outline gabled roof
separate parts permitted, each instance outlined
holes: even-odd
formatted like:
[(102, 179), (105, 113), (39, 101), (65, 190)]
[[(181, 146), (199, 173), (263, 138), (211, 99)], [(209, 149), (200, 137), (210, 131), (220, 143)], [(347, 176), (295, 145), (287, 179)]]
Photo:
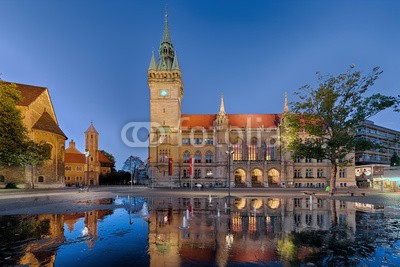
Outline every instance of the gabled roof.
[(108, 159), (100, 150), (99, 152), (99, 162), (102, 163), (112, 163), (110, 164), (114, 163)]
[(66, 136), (54, 120), (47, 111), (44, 111), (38, 121), (34, 124), (32, 128), (35, 129), (51, 132), (62, 136), (66, 138), (68, 138)]
[(182, 114), (181, 117), (181, 128), (186, 129), (190, 129), (196, 127), (212, 128), (217, 116), (216, 114)]
[(80, 163), (85, 164), (86, 162), (86, 158), (84, 154), (72, 153), (65, 153), (65, 163)]
[[(12, 83), (17, 86), (16, 89), (19, 90), (22, 97), (21, 101), (18, 102), (17, 105), (22, 106), (27, 106), (29, 105), (39, 97), (39, 95), (43, 93), (48, 88), (36, 86), (23, 84), (16, 83)], [(5, 83), (11, 84), (13, 84), (9, 82)]]

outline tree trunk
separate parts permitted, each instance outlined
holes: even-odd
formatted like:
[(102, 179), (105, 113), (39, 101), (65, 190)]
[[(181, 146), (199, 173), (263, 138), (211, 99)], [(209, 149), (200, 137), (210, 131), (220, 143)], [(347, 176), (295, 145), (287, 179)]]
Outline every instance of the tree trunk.
[(336, 200), (332, 199), (330, 199), (330, 210), (331, 220), (332, 226), (336, 226), (337, 224), (337, 219), (336, 204)]
[(31, 168), (31, 188), (34, 189), (34, 166), (32, 163)]
[(337, 165), (336, 160), (335, 162), (331, 162), (331, 170), (330, 185), (330, 191), (329, 189), (330, 196), (332, 196), (336, 190), (336, 181), (337, 169)]

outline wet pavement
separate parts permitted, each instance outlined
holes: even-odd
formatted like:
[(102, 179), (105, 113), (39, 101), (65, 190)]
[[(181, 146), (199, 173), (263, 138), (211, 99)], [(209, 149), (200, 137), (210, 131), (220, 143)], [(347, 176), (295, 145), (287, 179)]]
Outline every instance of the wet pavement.
[(159, 194), (143, 197), (118, 191), (118, 196), (112, 191), (113, 197), (98, 198), (97, 191), (75, 199), (69, 205), (86, 206), (85, 211), (8, 215), (0, 216), (0, 266), (28, 265), (33, 266), (107, 266), (111, 265), (126, 266), (296, 266), (306, 265), (327, 266), (397, 266), (400, 262), (400, 211), (397, 195), (338, 196), (332, 199), (323, 194), (306, 195), (302, 192), (280, 196), (271, 193), (266, 196), (260, 193), (247, 192), (254, 196), (227, 198), (224, 194), (205, 192), (190, 192), (181, 197)]

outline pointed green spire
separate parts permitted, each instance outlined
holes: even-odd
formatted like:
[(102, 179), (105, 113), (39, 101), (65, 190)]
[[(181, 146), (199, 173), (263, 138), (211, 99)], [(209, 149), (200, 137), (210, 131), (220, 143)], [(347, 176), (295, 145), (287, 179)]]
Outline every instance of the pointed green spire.
[(178, 60), (177, 53), (175, 52), (172, 66), (172, 70), (180, 70), (180, 68)]
[(155, 59), (154, 52), (155, 51), (152, 51), (152, 55), (149, 67), (149, 70), (157, 70), (157, 63)]
[(172, 68), (174, 58), (175, 54), (169, 31), (168, 18), (167, 7), (166, 9), (165, 17), (164, 30), (163, 36), (159, 49), (159, 58), (160, 60), (158, 66), (158, 70), (171, 70)]
[(164, 30), (162, 42), (166, 42), (172, 44), (172, 42), (170, 36), (168, 21), (168, 12), (167, 7), (168, 7), (166, 3), (165, 19), (164, 28)]

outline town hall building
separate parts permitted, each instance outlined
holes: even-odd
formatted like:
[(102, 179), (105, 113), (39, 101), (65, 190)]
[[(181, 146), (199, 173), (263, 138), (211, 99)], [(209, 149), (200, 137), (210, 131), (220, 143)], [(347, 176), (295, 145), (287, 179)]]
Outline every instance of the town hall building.
[[(163, 35), (158, 53), (158, 60), (153, 52), (148, 71), (148, 84), (150, 91), (149, 173), (150, 183), (152, 187), (192, 187), (198, 183), (206, 187), (227, 187), (230, 182), (230, 187), (326, 187), (330, 174), (330, 162), (326, 160), (321, 161), (310, 158), (292, 160), (288, 152), (284, 152), (280, 126), (283, 114), (279, 113), (267, 114), (230, 114), (225, 111), (224, 99), (221, 95), (220, 107), (216, 114), (183, 114), (182, 109), (182, 104), (184, 93), (182, 74), (176, 53), (170, 35), (168, 20), (166, 13)], [(354, 166), (349, 166), (338, 171), (337, 187), (355, 186)], [(283, 106), (283, 112), (289, 112), (286, 94)]]

